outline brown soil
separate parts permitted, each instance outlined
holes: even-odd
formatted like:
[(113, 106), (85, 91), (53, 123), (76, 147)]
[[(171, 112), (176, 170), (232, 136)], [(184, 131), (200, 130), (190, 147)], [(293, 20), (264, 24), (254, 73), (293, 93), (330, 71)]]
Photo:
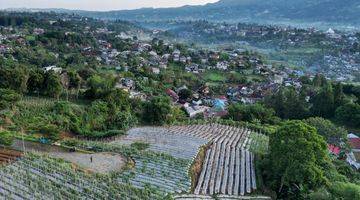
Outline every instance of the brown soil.
[(68, 132), (61, 132), (59, 137), (61, 138), (59, 139), (63, 139), (76, 138), (76, 135), (72, 133)]
[(212, 146), (210, 145), (205, 145), (201, 147), (198, 154), (193, 163), (191, 166), (189, 171), (192, 182), (191, 187), (191, 191), (193, 192), (197, 184), (198, 180), (199, 177), (203, 167), (203, 163), (205, 159), (206, 153), (206, 151)]
[(49, 155), (50, 157), (59, 158), (72, 163), (85, 170), (97, 173), (108, 173), (113, 172), (120, 171), (126, 167), (127, 162), (127, 158), (119, 154), (115, 153), (97, 153), (91, 154), (89, 153), (71, 152), (66, 149), (57, 146), (45, 145), (39, 143), (24, 141), (24, 143), (19, 140), (15, 140), (14, 145), (13, 143), (12, 148), (22, 151), (24, 150), (23, 148), (25, 147), (25, 152), (32, 152), (40, 154)]
[(103, 153), (87, 154), (75, 152), (71, 153), (67, 152), (52, 152), (48, 153), (45, 153), (52, 157), (56, 158), (60, 158), (75, 164), (81, 168), (97, 173), (104, 173), (102, 174), (113, 172), (120, 171), (126, 166), (127, 160), (126, 158), (119, 154), (111, 153)]
[(22, 156), (22, 153), (18, 151), (11, 150), (5, 149), (0, 147), (0, 164), (8, 163), (14, 161), (18, 158)]

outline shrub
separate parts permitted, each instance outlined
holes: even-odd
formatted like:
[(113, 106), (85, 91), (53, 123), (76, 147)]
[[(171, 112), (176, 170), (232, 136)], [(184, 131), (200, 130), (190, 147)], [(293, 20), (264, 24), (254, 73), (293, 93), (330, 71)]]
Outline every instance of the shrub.
[(308, 197), (311, 200), (327, 200), (332, 199), (331, 194), (324, 188), (320, 188), (320, 189), (316, 191), (309, 194)]
[(360, 186), (352, 183), (339, 182), (334, 182), (330, 188), (330, 191), (335, 199), (351, 200), (360, 199)]
[(149, 148), (150, 145), (148, 143), (140, 142), (135, 142), (131, 144), (131, 148), (132, 147), (140, 151), (144, 150), (148, 148)]
[(0, 145), (9, 146), (11, 146), (13, 142), (14, 138), (13, 139), (13, 134), (11, 132), (7, 131), (0, 131)]
[(35, 131), (37, 131), (42, 134), (46, 137), (52, 140), (56, 140), (59, 139), (60, 130), (59, 129), (56, 125), (52, 124), (41, 124), (36, 127), (32, 129)]
[(14, 91), (13, 90), (5, 89), (0, 89), (0, 110), (3, 109), (9, 108), (9, 107), (13, 106), (16, 102), (20, 100), (21, 96)]

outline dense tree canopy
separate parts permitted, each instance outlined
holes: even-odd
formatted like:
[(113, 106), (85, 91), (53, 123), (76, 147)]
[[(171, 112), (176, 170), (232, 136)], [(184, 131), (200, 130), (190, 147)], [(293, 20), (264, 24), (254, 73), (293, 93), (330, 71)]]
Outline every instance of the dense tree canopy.
[(300, 188), (311, 189), (324, 184), (326, 181), (324, 174), (324, 164), (329, 161), (326, 143), (322, 137), (318, 135), (316, 129), (300, 121), (289, 121), (280, 127), (274, 134), (270, 135), (270, 152), (269, 157), (270, 161), (270, 180), (274, 189), (286, 195), (290, 191), (299, 190)]
[(260, 104), (248, 105), (237, 103), (239, 104), (233, 104), (229, 106), (228, 111), (229, 113), (227, 117), (237, 121), (242, 121), (253, 122), (257, 120), (261, 122), (262, 123), (272, 123), (277, 120), (275, 116), (274, 117), (275, 113), (273, 109), (269, 109)]
[(144, 108), (144, 116), (143, 114), (145, 121), (146, 121), (153, 124), (162, 125), (166, 123), (169, 118), (169, 116), (171, 113), (171, 107), (170, 103), (171, 103), (170, 99), (167, 97), (159, 96), (157, 97), (153, 97), (150, 101), (150, 102), (145, 103)]
[(266, 99), (265, 100), (266, 105), (274, 109), (276, 113), (276, 115), (284, 119), (301, 119), (305, 118), (310, 115), (309, 114), (309, 106), (307, 102), (306, 101), (306, 95), (305, 90), (298, 92), (292, 87), (288, 87), (290, 88), (280, 88), (280, 90)]
[(18, 67), (10, 68), (0, 67), (0, 88), (5, 88), (14, 90), (20, 93), (22, 93), (26, 91), (26, 85), (28, 78), (28, 70), (22, 67)]
[(60, 77), (56, 74), (54, 72), (50, 71), (45, 74), (45, 79), (44, 83), (45, 87), (44, 94), (47, 96), (55, 98), (59, 98), (60, 95), (62, 91), (63, 87), (61, 83)]
[(338, 127), (330, 121), (323, 118), (317, 117), (313, 117), (315, 118), (309, 118), (303, 121), (305, 122), (311, 126), (315, 127), (320, 135), (324, 137), (327, 142), (331, 144), (340, 145), (340, 143), (345, 141), (347, 136), (347, 132), (344, 128), (340, 127)]
[(108, 76), (92, 75), (87, 82), (88, 84), (88, 89), (86, 92), (86, 97), (90, 99), (97, 99), (102, 98), (106, 95), (113, 89), (115, 85), (115, 81), (114, 77), (110, 76)]
[(356, 127), (360, 127), (360, 105), (356, 103), (348, 103), (344, 105), (339, 107), (336, 111), (336, 118), (341, 122), (350, 126)]
[(334, 114), (335, 103), (334, 102), (334, 94), (333, 89), (331, 84), (325, 84), (315, 96), (312, 101), (313, 105), (312, 108), (312, 112), (314, 116), (318, 116), (328, 118), (332, 117)]

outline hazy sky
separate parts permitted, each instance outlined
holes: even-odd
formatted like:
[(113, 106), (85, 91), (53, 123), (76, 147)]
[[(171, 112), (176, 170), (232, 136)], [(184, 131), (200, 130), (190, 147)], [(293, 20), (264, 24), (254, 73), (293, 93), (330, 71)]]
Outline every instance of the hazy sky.
[(9, 8), (63, 8), (72, 9), (95, 10), (111, 10), (132, 9), (144, 7), (174, 7), (186, 5), (197, 5), (215, 2), (219, 0), (0, 0), (0, 9)]

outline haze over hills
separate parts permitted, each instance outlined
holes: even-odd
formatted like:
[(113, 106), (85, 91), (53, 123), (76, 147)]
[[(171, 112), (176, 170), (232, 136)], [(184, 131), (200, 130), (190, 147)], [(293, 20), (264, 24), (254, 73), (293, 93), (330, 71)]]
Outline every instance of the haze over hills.
[(161, 8), (157, 9), (151, 8), (147, 8), (132, 10), (100, 12), (76, 11), (77, 13), (88, 16), (105, 19), (118, 19), (142, 21), (182, 20), (191, 20), (204, 19), (212, 21), (244, 22), (267, 23), (279, 23), (318, 24), (323, 23), (350, 26), (355, 26), (359, 27), (360, 23), (360, 2), (357, 0), (270, 0), (265, 1), (261, 0), (221, 0), (216, 3), (212, 3), (202, 6), (187, 6), (176, 8)]
[[(69, 10), (63, 9), (30, 9), (30, 11), (49, 11), (72, 13), (79, 14), (85, 16), (111, 20), (118, 19), (134, 21), (153, 21), (176, 20), (199, 20), (203, 19), (211, 21), (241, 22), (294, 25), (301, 26), (312, 26), (328, 28), (328, 27), (345, 28), (360, 28), (360, 2), (357, 0), (269, 0), (265, 1), (261, 0), (221, 0), (217, 2), (199, 6), (186, 6), (175, 8), (145, 8), (133, 10), (118, 10), (102, 12), (98, 11)], [(29, 11), (28, 9), (21, 9), (22, 11), (26, 10)]]

